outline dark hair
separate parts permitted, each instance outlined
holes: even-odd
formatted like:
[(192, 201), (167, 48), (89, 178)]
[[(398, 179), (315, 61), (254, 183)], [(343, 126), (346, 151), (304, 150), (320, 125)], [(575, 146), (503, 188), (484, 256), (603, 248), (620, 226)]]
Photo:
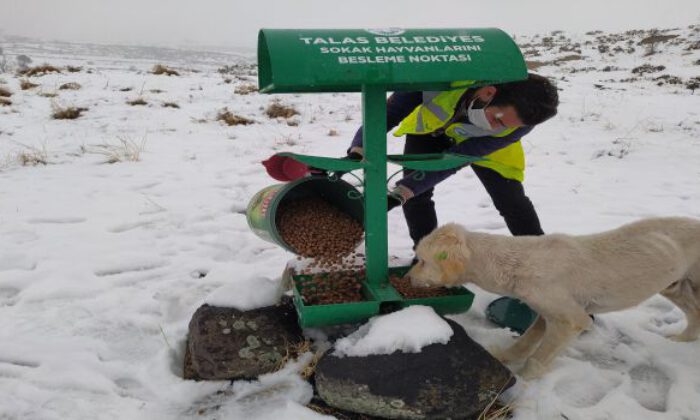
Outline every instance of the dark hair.
[(495, 96), (490, 104), (493, 105), (513, 105), (523, 123), (527, 125), (535, 125), (541, 123), (557, 114), (557, 107), (559, 102), (557, 89), (547, 78), (530, 72), (527, 79), (525, 80), (494, 85), (497, 90)]

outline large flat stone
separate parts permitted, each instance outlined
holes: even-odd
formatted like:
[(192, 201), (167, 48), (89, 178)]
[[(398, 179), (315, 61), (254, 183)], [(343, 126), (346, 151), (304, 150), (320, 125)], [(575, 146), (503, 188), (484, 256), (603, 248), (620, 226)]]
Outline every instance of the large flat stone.
[(232, 308), (215, 307), (206, 304), (197, 309), (190, 322), (184, 373), (185, 379), (252, 379), (262, 374), (273, 372), (281, 368), (281, 364), (287, 356), (295, 357), (294, 347), (304, 340), (291, 299), (285, 297), (280, 304), (248, 311), (242, 311)]
[(328, 405), (347, 411), (388, 418), (412, 419), (435, 418), (470, 418), (482, 412), (497, 395), (515, 382), (514, 377), (510, 371), (467, 335), (463, 328), (451, 320), (447, 320), (455, 333), (447, 344), (434, 344), (424, 347), (420, 353), (395, 352), (389, 355), (373, 355), (362, 357), (336, 357), (329, 351), (317, 364), (315, 380), (318, 394)]

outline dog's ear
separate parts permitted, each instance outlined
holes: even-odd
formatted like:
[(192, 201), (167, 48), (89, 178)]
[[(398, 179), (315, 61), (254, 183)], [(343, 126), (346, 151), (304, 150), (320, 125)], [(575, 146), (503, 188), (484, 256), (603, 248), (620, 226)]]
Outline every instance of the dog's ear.
[(470, 252), (458, 234), (454, 229), (447, 229), (437, 233), (433, 243), (434, 249), (438, 250), (433, 256), (436, 263), (440, 266), (444, 276), (448, 279), (459, 278), (460, 274), (465, 271)]
[(443, 251), (438, 254), (441, 258), (436, 259), (438, 264), (441, 268), (442, 273), (449, 279), (457, 277), (466, 270), (466, 258), (458, 252), (453, 252)]
[(461, 245), (462, 243), (458, 234), (455, 230), (455, 226), (453, 224), (449, 224), (442, 227), (434, 233), (433, 242), (434, 247), (440, 247), (449, 248)]

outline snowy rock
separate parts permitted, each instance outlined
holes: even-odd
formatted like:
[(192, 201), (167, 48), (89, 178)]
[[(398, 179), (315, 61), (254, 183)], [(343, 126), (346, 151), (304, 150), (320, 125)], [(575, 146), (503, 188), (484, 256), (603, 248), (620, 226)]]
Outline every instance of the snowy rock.
[(304, 340), (291, 299), (285, 297), (280, 304), (247, 311), (211, 306), (206, 304), (197, 309), (190, 322), (184, 373), (185, 379), (250, 379), (266, 373), (274, 372), (280, 368), (283, 360), (289, 353), (293, 354), (295, 346)]
[(515, 382), (512, 373), (478, 344), (471, 339), (457, 323), (447, 320), (454, 333), (447, 344), (435, 343), (422, 348), (420, 353), (395, 352), (387, 355), (377, 354), (360, 357), (347, 356), (341, 357), (331, 352), (326, 353), (318, 363), (315, 377), (318, 395), (329, 405), (344, 410), (380, 417), (413, 419), (430, 418), (469, 418), (483, 411), (496, 396)]

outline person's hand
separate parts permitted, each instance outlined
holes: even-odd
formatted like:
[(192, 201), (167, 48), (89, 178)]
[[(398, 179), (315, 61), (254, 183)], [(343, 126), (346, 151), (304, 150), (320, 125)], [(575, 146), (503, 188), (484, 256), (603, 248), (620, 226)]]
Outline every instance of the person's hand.
[(356, 151), (350, 151), (343, 160), (344, 159), (356, 161), (360, 161), (363, 159), (363, 155), (360, 153)]
[(404, 205), (406, 201), (413, 197), (413, 192), (407, 188), (403, 186), (398, 186), (388, 193), (387, 198), (387, 208), (390, 212), (393, 208)]

